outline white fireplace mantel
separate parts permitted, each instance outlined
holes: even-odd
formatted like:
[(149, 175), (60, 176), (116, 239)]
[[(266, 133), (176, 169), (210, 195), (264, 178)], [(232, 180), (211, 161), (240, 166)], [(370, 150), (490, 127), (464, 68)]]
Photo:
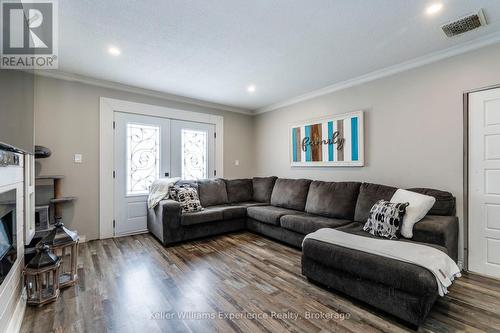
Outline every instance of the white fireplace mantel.
[(24, 314), (25, 302), (21, 296), (23, 287), (22, 284), (22, 271), (24, 264), (24, 169), (21, 163), (21, 166), (14, 166), (0, 167), (0, 193), (16, 189), (16, 226), (17, 258), (9, 273), (0, 286), (0, 309), (4, 309), (4, 313), (0, 313), (0, 331), (7, 332), (13, 330), (15, 331), (20, 324)]

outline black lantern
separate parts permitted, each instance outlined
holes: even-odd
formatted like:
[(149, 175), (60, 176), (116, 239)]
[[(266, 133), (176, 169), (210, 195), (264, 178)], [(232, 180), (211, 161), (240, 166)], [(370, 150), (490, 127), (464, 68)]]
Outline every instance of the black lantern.
[(24, 280), (27, 292), (27, 303), (31, 305), (42, 305), (49, 302), (55, 301), (59, 295), (59, 269), (61, 262), (60, 258), (50, 251), (49, 246), (43, 245), (37, 246), (37, 253), (27, 265), (23, 272), (24, 276)]
[(66, 228), (58, 217), (54, 228), (42, 239), (41, 243), (49, 246), (54, 253), (61, 258), (61, 266), (59, 270), (59, 285), (61, 289), (67, 287), (72, 286), (77, 283), (78, 279), (77, 272), (78, 249), (79, 237), (77, 233)]

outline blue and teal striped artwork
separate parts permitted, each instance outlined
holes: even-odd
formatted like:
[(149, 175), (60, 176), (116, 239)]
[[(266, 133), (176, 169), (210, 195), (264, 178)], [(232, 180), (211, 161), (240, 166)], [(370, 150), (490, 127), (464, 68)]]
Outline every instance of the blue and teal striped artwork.
[(337, 165), (348, 166), (359, 166), (363, 165), (363, 112), (355, 112), (344, 115), (334, 116), (316, 121), (311, 121), (303, 125), (291, 126), (291, 159), (292, 165), (302, 166), (313, 165), (317, 166), (326, 165), (333, 166)]
[(352, 117), (351, 120), (351, 151), (352, 149), (351, 160), (354, 161), (358, 161), (359, 144), (358, 131), (358, 117)]
[[(334, 161), (334, 145), (333, 140), (330, 142), (328, 142), (328, 161)], [(328, 124), (328, 138), (333, 138), (334, 128), (334, 126), (333, 121), (329, 121)]]

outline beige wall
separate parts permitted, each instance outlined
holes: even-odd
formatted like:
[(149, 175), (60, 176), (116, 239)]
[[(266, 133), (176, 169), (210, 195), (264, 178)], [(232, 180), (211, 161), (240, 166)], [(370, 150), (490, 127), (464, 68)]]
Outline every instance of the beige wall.
[[(33, 151), (33, 99), (34, 89), (33, 84), (34, 80), (32, 74), (14, 70), (0, 70), (0, 140), (28, 151)], [(6, 332), (17, 329), (21, 321), (25, 306), (21, 298), (23, 286), (22, 272), (24, 267), (24, 207), (17, 210), (17, 232), (16, 236), (17, 246), (17, 258), (9, 272), (0, 286), (0, 332)], [(18, 191), (18, 200), (24, 197), (23, 174), (22, 169), (0, 167), (0, 185), (2, 192), (6, 190), (5, 186), (16, 186)]]
[(8, 70), (0, 69), (0, 142), (13, 146), (26, 152), (33, 153), (34, 147), (33, 143), (34, 141), (33, 125), (34, 118), (33, 114), (34, 94), (34, 76), (30, 73), (24, 72), (17, 70)]
[[(309, 100), (255, 117), (255, 126), (257, 174), (297, 178), (302, 177), (323, 180), (353, 180), (373, 182), (405, 187), (430, 187), (451, 191), (457, 198), (459, 219), (463, 224), (463, 110), (462, 95), (464, 91), (500, 83), (500, 45), (495, 45), (392, 76)], [(288, 123), (331, 114), (339, 114), (356, 110), (365, 110), (365, 167), (341, 168), (289, 167)]]
[[(500, 52), (500, 45), (494, 45), (409, 71), (323, 96), (254, 117), (175, 102), (143, 95), (44, 77), (37, 77), (35, 95), (35, 143), (50, 147), (54, 153), (51, 158), (40, 161), (43, 174), (66, 174), (63, 187), (64, 194), (77, 196), (79, 200), (65, 211), (65, 219), (69, 226), (76, 229), (88, 239), (98, 238), (98, 104), (101, 96), (201, 112), (224, 115), (224, 176), (230, 178), (272, 174), (283, 177), (303, 177), (325, 180), (356, 180), (382, 183), (404, 187), (421, 186), (437, 188), (450, 191), (457, 197), (459, 218), (463, 222), (463, 148), (462, 93), (467, 90), (500, 83), (500, 63), (496, 60)], [(331, 114), (339, 114), (355, 110), (365, 110), (365, 152), (366, 166), (362, 168), (290, 168), (288, 152), (288, 123)], [(73, 164), (74, 153), (83, 153), (84, 163)], [(240, 167), (233, 166), (236, 159), (240, 160)]]
[[(99, 151), (99, 97), (106, 97), (175, 108), (185, 110), (222, 115), (224, 119), (224, 174), (225, 178), (248, 177), (254, 174), (253, 154), (249, 153), (254, 151), (252, 138), (253, 134), (253, 118), (246, 115), (201, 107), (138, 94), (73, 82), (38, 76), (35, 83), (35, 144), (47, 146), (52, 150), (52, 156), (47, 159), (39, 160), (40, 174), (59, 174), (67, 176), (63, 182), (63, 195), (75, 195), (79, 199), (64, 211), (64, 221), (70, 228), (75, 229), (88, 240), (98, 238), (98, 181), (99, 165), (98, 161)], [(83, 164), (73, 163), (74, 153), (83, 154)], [(234, 160), (240, 160), (240, 166), (234, 166)]]

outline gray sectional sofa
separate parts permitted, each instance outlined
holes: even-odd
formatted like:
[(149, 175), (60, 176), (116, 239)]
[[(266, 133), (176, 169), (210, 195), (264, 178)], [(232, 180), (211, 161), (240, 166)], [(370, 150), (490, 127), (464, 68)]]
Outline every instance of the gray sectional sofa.
[[(207, 179), (195, 181), (183, 181), (198, 189), (201, 204), (205, 209), (199, 212), (182, 214), (178, 201), (164, 200), (148, 213), (148, 228), (165, 246), (179, 242), (218, 234), (246, 229), (261, 234), (302, 249), (302, 272), (308, 279), (363, 301), (416, 326), (422, 323), (438, 296), (437, 282), (431, 272), (424, 268), (411, 264), (311, 239), (302, 242), (307, 234), (322, 228), (333, 228), (367, 237), (375, 237), (365, 232), (362, 228), (374, 203), (381, 199), (389, 200), (398, 188), (383, 185), (355, 182), (326, 182), (303, 179), (279, 179), (275, 177), (256, 177), (252, 179), (227, 180), (223, 179)], [(443, 251), (456, 261), (458, 253), (458, 220), (455, 214), (455, 199), (450, 193), (432, 189), (416, 188), (410, 190), (436, 197), (436, 203), (425, 218), (416, 224), (413, 231), (414, 236), (411, 240), (403, 239), (397, 240), (424, 243)]]

